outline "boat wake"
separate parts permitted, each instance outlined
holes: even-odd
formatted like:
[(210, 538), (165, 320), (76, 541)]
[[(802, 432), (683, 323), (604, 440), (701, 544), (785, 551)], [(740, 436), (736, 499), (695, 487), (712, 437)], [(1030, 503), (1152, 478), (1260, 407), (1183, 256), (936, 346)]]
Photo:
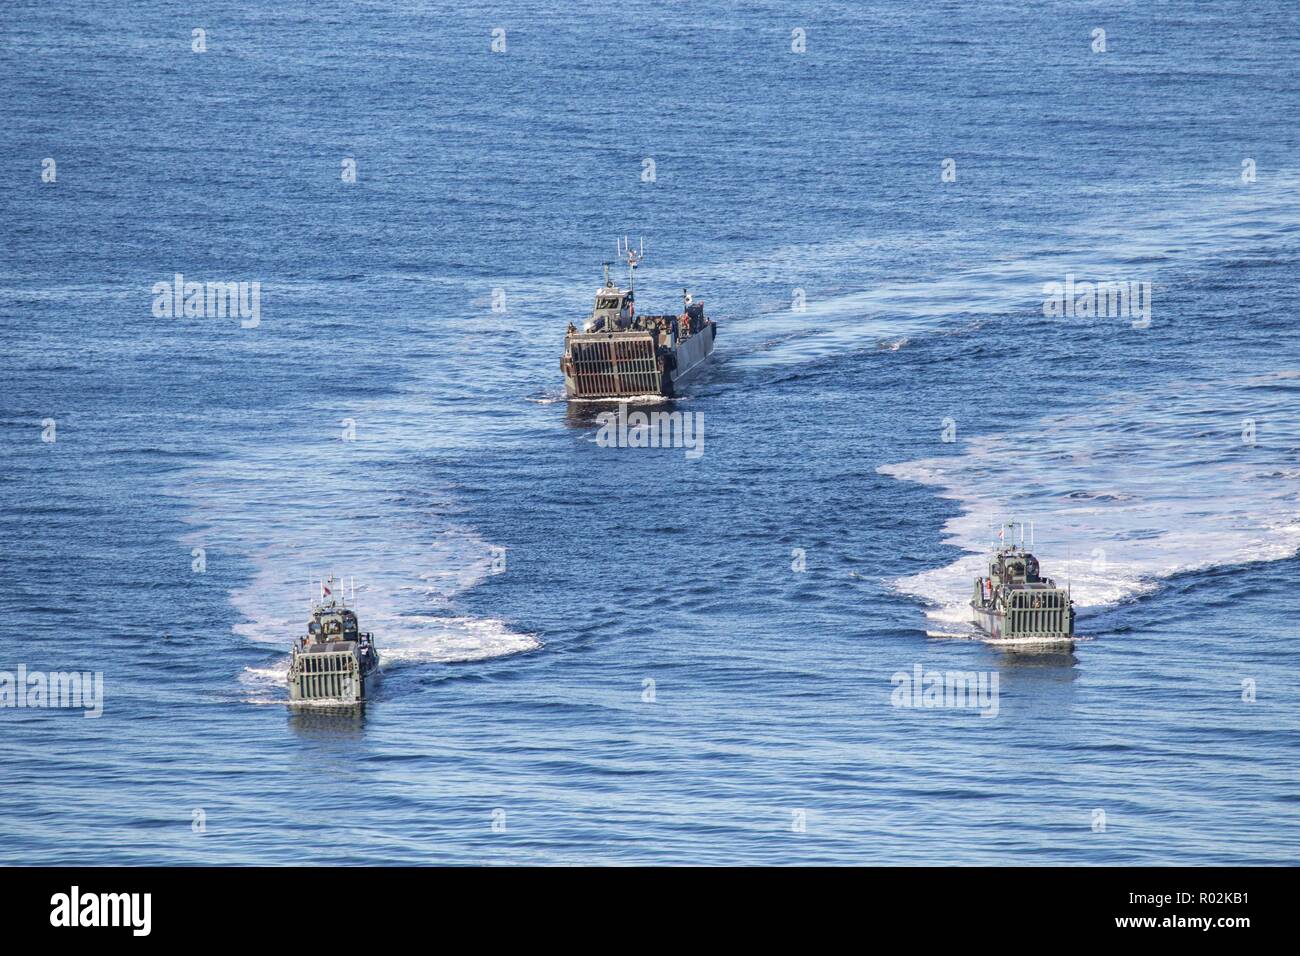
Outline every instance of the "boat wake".
[[(1147, 594), (1172, 575), (1218, 567), (1289, 558), (1300, 552), (1300, 469), (1296, 468), (1295, 449), (1300, 446), (1300, 425), (1292, 413), (1300, 394), (1300, 371), (1286, 371), (1197, 386), (1170, 386), (1166, 392), (1123, 395), (1084, 411), (1048, 418), (1012, 433), (971, 438), (959, 456), (880, 466), (879, 473), (928, 485), (961, 504), (962, 513), (944, 526), (943, 539), (969, 553), (951, 564), (893, 580), (895, 589), (929, 604), (928, 617), (942, 631), (968, 620), (971, 586), (994, 542), (993, 530), (1006, 517), (1035, 522), (1035, 548), (1046, 574), (1070, 586), (1079, 608), (1117, 604)], [(1251, 444), (1239, 409), (1246, 409), (1256, 431)]]
[[(1198, 261), (1222, 258), (1225, 248), (1257, 239), (1261, 233), (1279, 235), (1293, 228), (1299, 214), (1295, 175), (1283, 175), (1267, 187), (1241, 191), (1221, 182), (1183, 184), (1163, 199), (1144, 195), (1145, 219), (1133, 223), (1123, 185), (1094, 199), (1094, 212), (1080, 222), (1054, 230), (1050, 238), (1025, 238), (1009, 245), (1006, 256), (983, 262), (960, 234), (929, 238), (948, 249), (943, 262), (968, 262), (967, 266), (926, 275), (915, 274), (916, 238), (893, 240), (878, 236), (781, 250), (735, 262), (714, 264), (712, 271), (758, 284), (777, 274), (802, 277), (792, 285), (808, 286), (797, 308), (790, 301), (764, 300), (759, 310), (727, 321), (726, 352), (737, 365), (752, 368), (799, 366), (871, 348), (896, 351), (918, 335), (934, 333), (958, 323), (1031, 310), (1041, 314), (1044, 282), (1060, 281), (1068, 274), (1101, 277), (1132, 274), (1136, 267), (1150, 281)], [(874, 275), (862, 275), (862, 262), (873, 262)]]
[(566, 399), (568, 402), (577, 404), (604, 405), (614, 407), (620, 404), (632, 404), (659, 405), (673, 402), (675, 397), (648, 393), (639, 395), (595, 398), (574, 397)]
[[(205, 550), (207, 562), (246, 563), (249, 571), (228, 596), (237, 619), (231, 630), (252, 642), (287, 651), (281, 659), (248, 668), (238, 679), (258, 699), (283, 700), (290, 644), (304, 631), (317, 585), (310, 583), (333, 574), (353, 592), (362, 630), (373, 633), (383, 669), (407, 664), (473, 661), (522, 653), (542, 646), (535, 636), (514, 630), (506, 621), (467, 615), (457, 599), (501, 570), (506, 552), (446, 517), (454, 504), (436, 489), (399, 486), (393, 461), (426, 452), (438, 454), (447, 438), (445, 427), (417, 398), (359, 404), (353, 413), (363, 424), (362, 438), (349, 445), (328, 431), (293, 432), (288, 424), (277, 423), (277, 441), (251, 441), (187, 474), (179, 487), (191, 508), (194, 530), (186, 536), (186, 545)], [(389, 434), (401, 434), (401, 442), (390, 441)]]
[[(363, 629), (374, 634), (383, 670), (404, 663), (443, 663), (473, 661), (522, 653), (542, 646), (535, 636), (515, 631), (501, 620), (471, 617), (455, 611), (454, 598), (459, 593), (484, 581), (492, 572), (493, 549), (469, 535), (444, 533), (440, 548), (425, 548), (423, 568), (411, 564), (420, 544), (398, 533), (381, 542), (368, 535), (333, 547), (331, 568), (311, 567), (301, 551), (270, 547), (258, 557), (258, 571), (247, 585), (231, 593), (231, 603), (243, 619), (233, 630), (252, 641), (286, 648), (301, 631), (308, 617), (309, 578), (337, 570), (342, 579), (355, 583), (355, 606)], [(271, 682), (283, 687), (288, 665), (288, 655), (273, 665), (248, 668), (243, 683), (255, 685)], [(326, 553), (326, 549), (308, 548), (308, 553)]]

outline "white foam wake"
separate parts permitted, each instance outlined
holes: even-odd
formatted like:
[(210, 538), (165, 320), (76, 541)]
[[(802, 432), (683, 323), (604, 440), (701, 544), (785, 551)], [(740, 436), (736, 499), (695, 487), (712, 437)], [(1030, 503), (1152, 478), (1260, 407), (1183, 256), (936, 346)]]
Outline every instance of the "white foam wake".
[(536, 636), (514, 630), (502, 620), (469, 616), (456, 598), (489, 578), (501, 565), (504, 552), (446, 516), (454, 504), (435, 489), (395, 489), (389, 486), (393, 458), (438, 449), (460, 440), (424, 401), (407, 397), (318, 413), (325, 422), (350, 412), (361, 423), (356, 443), (342, 443), (333, 427), (312, 427), (296, 434), (288, 426), (275, 428), (275, 439), (261, 438), (233, 449), (231, 454), (186, 476), (180, 491), (191, 505), (195, 527), (185, 543), (206, 549), (208, 562), (250, 562), (252, 574), (230, 592), (234, 632), (249, 640), (283, 649), (287, 653), (269, 666), (251, 668), (240, 677), (246, 687), (284, 686), (290, 644), (303, 633), (320, 577), (337, 574), (350, 597), (352, 583), (361, 627), (374, 634), (384, 668), (396, 663), (468, 661), (519, 653), (541, 646)]
[[(337, 572), (364, 628), (374, 634), (383, 660), (448, 662), (474, 660), (523, 652), (540, 646), (535, 636), (512, 630), (504, 621), (488, 618), (474, 618), (455, 611), (453, 597), (483, 581), (491, 572), (492, 551), (485, 543), (464, 532), (442, 534), (438, 547), (425, 546), (398, 532), (381, 542), (369, 537), (329, 549), (330, 564), (324, 568), (300, 552), (270, 546), (257, 557), (259, 569), (248, 584), (231, 592), (231, 603), (242, 619), (233, 630), (255, 642), (286, 646), (302, 632), (309, 612), (309, 577), (319, 579), (322, 573)], [(355, 583), (355, 603), (346, 584)]]
[[(967, 620), (971, 590), (1002, 519), (1010, 517), (1034, 522), (1035, 548), (1046, 575), (1069, 582), (1079, 607), (1113, 604), (1147, 592), (1171, 575), (1214, 567), (1287, 558), (1300, 551), (1300, 471), (1292, 460), (1300, 431), (1292, 411), (1300, 394), (1300, 372), (1288, 371), (1167, 393), (1123, 396), (1089, 410), (1046, 419), (1008, 434), (970, 439), (960, 455), (879, 467), (881, 473), (931, 486), (961, 503), (962, 513), (943, 527), (944, 540), (971, 553), (948, 565), (895, 580), (897, 589), (927, 602), (932, 620), (949, 624)], [(1256, 443), (1243, 442), (1243, 421), (1248, 416), (1255, 421)]]

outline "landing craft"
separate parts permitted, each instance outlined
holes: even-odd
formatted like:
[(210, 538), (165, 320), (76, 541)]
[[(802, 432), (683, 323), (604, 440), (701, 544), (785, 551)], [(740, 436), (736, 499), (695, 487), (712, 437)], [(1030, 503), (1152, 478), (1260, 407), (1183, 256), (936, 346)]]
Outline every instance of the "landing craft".
[(999, 531), (1000, 544), (991, 557), (987, 576), (976, 577), (971, 603), (974, 623), (985, 632), (990, 643), (1010, 645), (1054, 645), (1068, 650), (1074, 643), (1075, 610), (1069, 590), (1058, 588), (1052, 579), (1041, 576), (1038, 559), (1024, 547), (1024, 528), (1021, 524), (1021, 545), (1005, 543), (1006, 525)]
[(605, 263), (605, 285), (597, 290), (593, 312), (580, 331), (570, 322), (560, 365), (565, 378), (566, 396), (570, 399), (614, 399), (647, 396), (674, 397), (704, 369), (713, 350), (717, 324), (705, 316), (703, 305), (683, 289), (683, 311), (676, 315), (635, 315), (635, 270), (644, 257), (644, 244), (634, 251), (626, 240), (618, 244), (619, 257), (628, 263), (630, 287), (621, 290), (609, 277), (609, 263)]
[(379, 658), (372, 634), (359, 632), (356, 612), (346, 604), (339, 584), (331, 577), (320, 583), (320, 601), (313, 600), (308, 633), (294, 644), (288, 678), (291, 702), (300, 703), (359, 704), (367, 698), (369, 689), (379, 678)]

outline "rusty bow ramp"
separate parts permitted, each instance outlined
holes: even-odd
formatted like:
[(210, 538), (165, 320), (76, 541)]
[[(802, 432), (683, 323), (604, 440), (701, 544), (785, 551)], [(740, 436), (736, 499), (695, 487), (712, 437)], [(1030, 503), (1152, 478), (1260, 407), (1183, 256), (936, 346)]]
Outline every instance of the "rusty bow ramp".
[(665, 370), (659, 356), (654, 337), (647, 332), (617, 332), (591, 335), (576, 334), (569, 336), (566, 353), (561, 362), (569, 397), (591, 399), (632, 397), (646, 395), (671, 395), (671, 385), (665, 381)]

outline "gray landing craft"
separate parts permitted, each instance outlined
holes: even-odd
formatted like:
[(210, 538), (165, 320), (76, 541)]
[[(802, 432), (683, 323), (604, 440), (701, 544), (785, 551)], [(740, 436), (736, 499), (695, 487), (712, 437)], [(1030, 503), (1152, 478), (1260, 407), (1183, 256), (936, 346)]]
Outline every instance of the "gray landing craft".
[(565, 351), (561, 363), (568, 399), (618, 399), (645, 396), (674, 397), (705, 368), (714, 346), (717, 324), (705, 316), (702, 302), (694, 302), (690, 294), (683, 290), (683, 311), (675, 315), (636, 315), (635, 308), (634, 271), (644, 255), (644, 247), (632, 251), (626, 241), (619, 246), (619, 253), (629, 266), (629, 288), (621, 289), (609, 278), (609, 263), (605, 264), (605, 285), (597, 290), (593, 313), (580, 332), (571, 322), (565, 340)]
[[(1068, 647), (1073, 645), (1075, 612), (1069, 590), (1057, 587), (1052, 579), (1041, 576), (1038, 559), (1024, 547), (1024, 529), (1022, 524), (1020, 545), (1002, 543), (991, 556), (988, 575), (976, 578), (971, 603), (974, 623), (985, 632), (992, 643), (1011, 645), (1054, 645)], [(999, 534), (1005, 542), (1006, 525)]]
[(359, 632), (356, 613), (346, 605), (342, 595), (334, 596), (336, 585), (332, 577), (321, 582), (320, 601), (313, 601), (308, 633), (294, 644), (288, 678), (291, 702), (318, 702), (336, 704), (360, 704), (379, 677), (379, 657), (371, 634)]

